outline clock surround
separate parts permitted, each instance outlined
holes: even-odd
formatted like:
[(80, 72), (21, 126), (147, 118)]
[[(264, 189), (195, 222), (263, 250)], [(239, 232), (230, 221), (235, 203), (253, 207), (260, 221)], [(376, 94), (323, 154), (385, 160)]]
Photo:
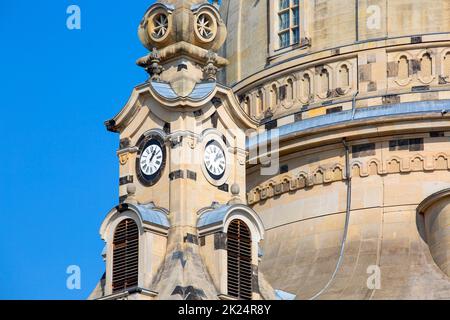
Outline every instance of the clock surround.
[(143, 185), (148, 187), (156, 184), (160, 179), (165, 166), (167, 155), (164, 139), (159, 134), (150, 134), (141, 138), (138, 144), (139, 151), (136, 160), (136, 172), (139, 182)]

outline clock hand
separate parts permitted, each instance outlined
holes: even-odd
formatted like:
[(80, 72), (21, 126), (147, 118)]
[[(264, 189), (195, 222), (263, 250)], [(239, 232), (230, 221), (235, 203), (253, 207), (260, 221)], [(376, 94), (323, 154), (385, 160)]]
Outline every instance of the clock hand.
[(156, 148), (153, 152), (151, 157), (150, 158), (149, 162), (152, 162), (152, 160), (156, 154)]

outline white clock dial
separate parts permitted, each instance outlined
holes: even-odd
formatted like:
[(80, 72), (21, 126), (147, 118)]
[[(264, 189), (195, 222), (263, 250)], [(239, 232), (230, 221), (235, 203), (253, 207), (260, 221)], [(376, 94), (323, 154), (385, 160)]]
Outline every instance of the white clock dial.
[(154, 175), (161, 167), (163, 162), (163, 154), (162, 150), (160, 146), (156, 144), (150, 144), (142, 153), (140, 159), (140, 168), (143, 173), (148, 176)]
[(222, 148), (218, 144), (213, 142), (207, 145), (205, 149), (204, 156), (204, 164), (208, 172), (214, 177), (218, 177), (223, 176), (226, 166), (226, 161), (225, 154)]

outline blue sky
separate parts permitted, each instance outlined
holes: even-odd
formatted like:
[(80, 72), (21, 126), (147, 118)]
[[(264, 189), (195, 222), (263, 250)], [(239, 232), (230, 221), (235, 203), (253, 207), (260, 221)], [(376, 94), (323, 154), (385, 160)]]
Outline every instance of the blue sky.
[[(118, 162), (115, 153), (118, 146), (118, 135), (106, 131), (103, 122), (116, 114), (126, 102), (134, 86), (147, 80), (145, 72), (135, 65), (135, 60), (147, 53), (137, 38), (137, 26), (146, 10), (153, 2), (149, 0), (117, 1), (106, 0), (42, 1), (9, 0), (0, 2), (0, 85), (1, 131), (0, 146), (2, 151), (0, 167), (0, 299), (85, 299), (103, 273), (104, 265), (100, 255), (103, 245), (98, 232), (101, 222), (107, 213), (118, 201)], [(73, 3), (81, 8), (81, 30), (68, 30), (66, 26), (66, 8)], [(81, 269), (81, 290), (67, 290), (66, 285), (66, 267), (77, 264)]]

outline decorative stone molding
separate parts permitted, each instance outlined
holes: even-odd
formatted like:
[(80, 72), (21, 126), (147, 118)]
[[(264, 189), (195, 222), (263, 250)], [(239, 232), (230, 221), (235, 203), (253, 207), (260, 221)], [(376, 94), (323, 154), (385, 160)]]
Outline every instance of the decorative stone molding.
[(122, 165), (125, 165), (128, 161), (131, 155), (132, 154), (136, 153), (140, 149), (136, 146), (132, 147), (128, 147), (121, 149), (120, 148), (117, 152), (117, 155), (119, 159), (119, 163)]
[(160, 76), (164, 69), (160, 64), (161, 60), (161, 56), (159, 52), (156, 48), (154, 48), (151, 53), (142, 59), (138, 60), (137, 64), (145, 69), (150, 76), (151, 80), (155, 81), (159, 81), (160, 80)]
[[(281, 174), (251, 189), (247, 194), (247, 199), (249, 204), (254, 204), (261, 201), (290, 192), (295, 192), (302, 189), (312, 188), (316, 185), (325, 185), (346, 179), (345, 175), (344, 164), (340, 163), (336, 163), (328, 166), (320, 166), (310, 172), (300, 171), (296, 173)], [(353, 159), (350, 164), (352, 178), (363, 178), (375, 175), (384, 175), (401, 173), (406, 174), (414, 172), (429, 172), (441, 170), (450, 170), (450, 155), (443, 153), (425, 156), (421, 154), (416, 154), (406, 157), (401, 158), (397, 156), (392, 156), (383, 161), (377, 158), (370, 158), (363, 161), (359, 159)]]
[[(393, 96), (411, 87), (412, 92), (435, 90), (437, 86), (444, 86), (450, 84), (450, 50), (446, 47), (427, 48), (420, 43), (406, 49), (385, 52), (385, 60), (374, 55), (370, 55), (364, 60), (365, 56), (360, 57), (362, 62), (359, 66), (355, 56), (341, 58), (337, 57), (335, 61), (329, 58), (299, 64), (274, 77), (262, 78), (237, 91), (241, 99), (241, 106), (253, 119), (262, 120), (267, 109), (271, 111), (274, 117), (286, 114), (287, 108), (294, 112), (301, 111), (303, 106), (318, 105), (330, 102), (335, 99), (352, 101), (357, 88), (359, 87), (359, 96), (364, 98), (367, 93), (372, 95), (386, 85), (388, 90), (384, 95)], [(323, 87), (321, 76), (321, 70), (326, 70), (328, 81), (328, 89)], [(277, 102), (272, 98), (274, 91), (274, 85), (278, 93)], [(386, 63), (386, 74), (378, 72), (383, 68), (382, 63)], [(286, 92), (286, 98), (280, 99), (280, 91)], [(293, 90), (289, 90), (289, 80), (293, 85)], [(289, 98), (292, 91), (293, 97)]]
[(128, 161), (129, 157), (129, 153), (121, 153), (123, 154), (119, 154), (119, 161), (121, 165), (125, 165)]
[[(295, 69), (279, 78), (270, 80), (265, 84), (256, 86), (242, 95), (240, 100), (241, 106), (252, 118), (261, 120), (265, 118), (267, 113), (270, 112), (271, 116), (290, 108), (297, 107), (316, 102), (323, 102), (336, 97), (351, 96), (356, 87), (357, 75), (356, 59), (352, 58), (351, 58), (327, 64), (318, 64), (310, 66), (307, 68)], [(321, 87), (323, 78), (322, 70), (326, 70), (327, 84), (325, 90)], [(345, 74), (341, 71), (345, 69)]]
[(216, 65), (217, 65), (217, 54), (211, 51), (209, 51), (207, 57), (207, 61), (205, 67), (201, 69), (204, 72), (205, 76), (204, 76), (206, 80), (211, 81), (216, 81), (217, 75), (217, 73), (219, 69)]
[[(450, 58), (450, 50), (445, 46), (444, 48), (428, 48), (405, 50), (389, 53), (388, 54), (388, 78), (392, 78), (392, 82), (388, 84), (392, 89), (399, 88), (403, 88), (409, 85), (413, 86), (422, 85), (445, 85), (449, 83), (447, 80), (450, 75), (450, 71), (446, 69), (450, 66), (450, 61), (446, 60)], [(408, 75), (407, 77), (402, 76), (401, 65), (401, 58), (406, 58)], [(405, 63), (403, 59), (403, 64)]]

